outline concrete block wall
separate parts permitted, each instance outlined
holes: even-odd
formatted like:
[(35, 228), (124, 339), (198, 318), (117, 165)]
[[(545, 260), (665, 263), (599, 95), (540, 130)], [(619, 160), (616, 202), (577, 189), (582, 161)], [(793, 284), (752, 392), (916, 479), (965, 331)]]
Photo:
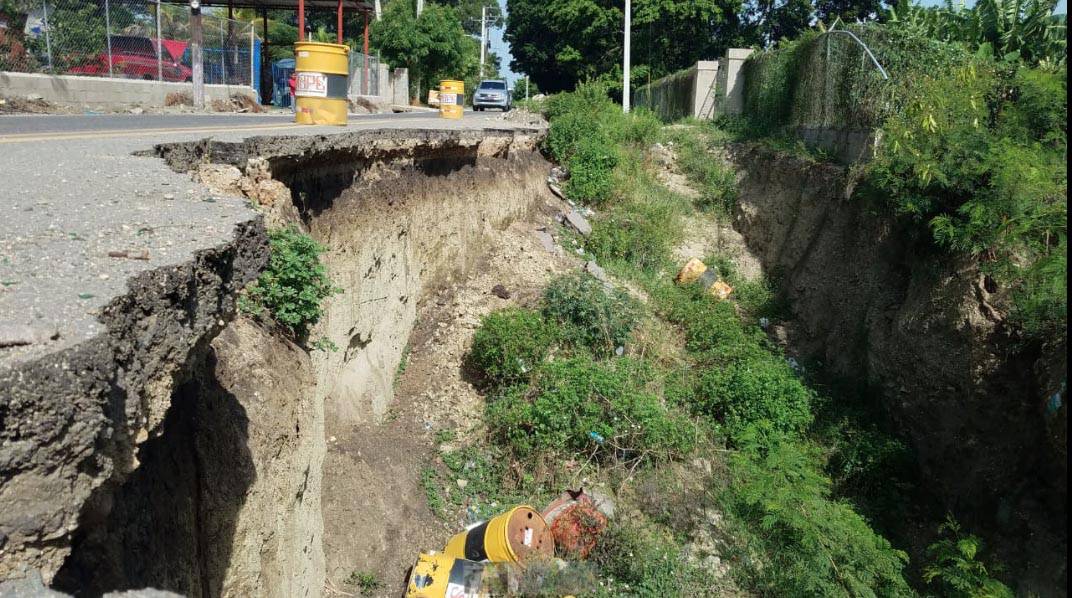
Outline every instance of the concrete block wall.
[[(153, 106), (163, 106), (168, 94), (176, 92), (192, 92), (192, 84), (140, 80), (24, 73), (0, 72), (0, 94), (15, 96), (35, 95), (54, 104), (73, 106), (121, 107), (130, 105)], [(233, 94), (243, 94), (256, 97), (252, 86), (205, 85), (206, 103), (216, 99), (226, 100)]]
[(719, 63), (716, 87), (716, 112), (720, 114), (739, 115), (743, 109), (743, 80), (739, 75), (744, 63), (751, 54), (753, 50), (732, 48), (727, 50), (726, 56)]
[(408, 69), (404, 68), (396, 68), (391, 73), (389, 77), (389, 87), (391, 91), (391, 103), (398, 105), (410, 105), (409, 90)]
[(633, 94), (632, 101), (634, 106), (649, 108), (665, 121), (671, 121), (688, 116), (707, 120), (719, 114), (740, 114), (743, 104), (743, 86), (739, 76), (743, 64), (752, 51), (748, 49), (728, 49), (726, 57), (713, 61), (699, 61), (691, 67), (637, 88)]

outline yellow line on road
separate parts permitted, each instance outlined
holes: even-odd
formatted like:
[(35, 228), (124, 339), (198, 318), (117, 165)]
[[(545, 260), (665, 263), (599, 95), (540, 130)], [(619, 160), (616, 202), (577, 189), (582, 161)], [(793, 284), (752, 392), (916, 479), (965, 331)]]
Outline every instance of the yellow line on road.
[[(79, 132), (33, 133), (6, 135), (0, 135), (0, 144), (22, 143), (52, 141), (64, 141), (129, 137), (151, 135), (184, 134), (199, 134), (219, 132), (238, 132), (275, 129), (291, 129), (307, 126), (288, 122), (279, 124), (274, 123), (242, 126), (220, 126), (189, 128), (174, 127), (170, 128), (89, 131)], [(427, 119), (403, 119), (383, 121), (378, 119), (373, 121), (358, 122), (350, 122), (348, 127), (382, 124), (394, 125), (427, 122)], [(347, 128), (339, 127), (338, 132), (347, 132)]]

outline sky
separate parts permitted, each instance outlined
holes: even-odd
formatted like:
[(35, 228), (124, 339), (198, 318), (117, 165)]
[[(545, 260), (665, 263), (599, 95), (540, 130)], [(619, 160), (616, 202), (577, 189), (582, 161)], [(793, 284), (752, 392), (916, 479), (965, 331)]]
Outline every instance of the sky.
[[(511, 58), (509, 47), (503, 38), (503, 28), (496, 28), (491, 30), (491, 39), (490, 44), (491, 50), (501, 57), (503, 75), (504, 75), (511, 85), (521, 77), (509, 69)], [(1057, 7), (1055, 12), (1059, 14), (1067, 14), (1067, 0), (1059, 0)], [(928, 6), (932, 6), (942, 4), (945, 0), (919, 0), (921, 5)], [(506, 0), (499, 0), (500, 7), (504, 16), (507, 15)], [(970, 7), (975, 4), (975, 0), (964, 0), (965, 4)], [(518, 91), (523, 93), (523, 84)]]
[[(520, 76), (509, 69), (511, 58), (508, 45), (503, 38), (504, 28), (492, 28), (490, 36), (490, 49), (494, 52), (501, 58), (502, 72), (509, 84), (513, 84)], [(499, 0), (499, 4), (504, 18), (507, 14), (506, 0)], [(523, 94), (523, 84), (519, 91)]]

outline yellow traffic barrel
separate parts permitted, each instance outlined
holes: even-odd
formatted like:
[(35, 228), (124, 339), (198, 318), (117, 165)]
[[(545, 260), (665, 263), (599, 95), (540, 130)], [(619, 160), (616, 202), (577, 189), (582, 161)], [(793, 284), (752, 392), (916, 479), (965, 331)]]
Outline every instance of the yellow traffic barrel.
[(547, 524), (541, 515), (529, 506), (519, 506), (457, 534), (448, 541), (444, 553), (451, 556), (472, 561), (513, 562), (522, 562), (528, 558), (540, 556), (550, 559), (554, 554), (554, 542)]
[(455, 80), (444, 80), (440, 82), (439, 98), (439, 102), (441, 117), (446, 118), (458, 119), (462, 118), (463, 113), (464, 95), (464, 82)]
[(347, 45), (303, 41), (295, 42), (296, 107), (295, 122), (301, 124), (324, 124), (345, 125), (347, 121), (348, 107), (347, 95), (349, 86), (348, 76), (349, 50)]

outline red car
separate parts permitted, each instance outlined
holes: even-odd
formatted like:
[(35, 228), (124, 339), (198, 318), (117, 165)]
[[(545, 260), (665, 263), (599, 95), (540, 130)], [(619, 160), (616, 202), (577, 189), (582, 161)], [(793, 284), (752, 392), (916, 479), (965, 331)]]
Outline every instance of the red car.
[(160, 40), (162, 51), (162, 65), (158, 65), (156, 39), (136, 36), (111, 36), (111, 48), (112, 68), (110, 72), (107, 51), (82, 66), (69, 69), (67, 73), (81, 75), (106, 76), (111, 74), (117, 77), (151, 80), (157, 80), (161, 69), (164, 81), (175, 82), (186, 82), (192, 80), (192, 70), (178, 61), (188, 44), (174, 40)]

